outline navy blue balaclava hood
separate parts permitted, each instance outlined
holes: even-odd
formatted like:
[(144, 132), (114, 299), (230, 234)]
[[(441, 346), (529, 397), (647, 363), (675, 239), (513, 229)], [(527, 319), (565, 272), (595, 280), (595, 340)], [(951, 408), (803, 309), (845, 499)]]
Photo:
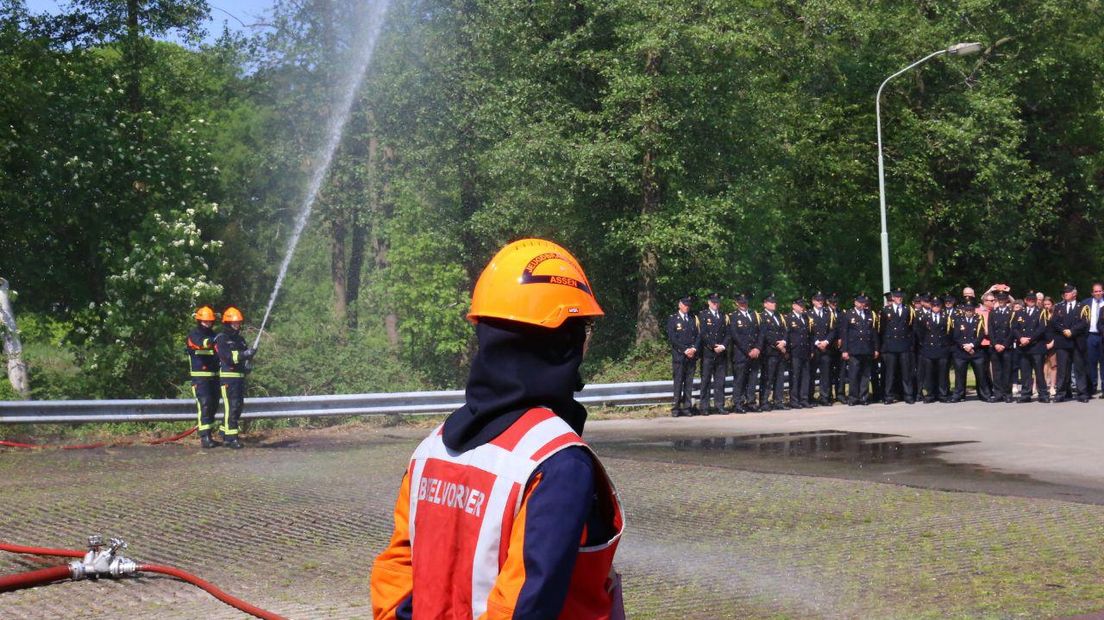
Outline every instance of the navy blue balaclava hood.
[(549, 408), (568, 423), (576, 433), (582, 433), (587, 413), (584, 407), (574, 400), (574, 393), (584, 386), (578, 370), (582, 361), (586, 336), (584, 321), (571, 318), (558, 328), (550, 329), (504, 320), (482, 319), (476, 326), (478, 349), (473, 360), (465, 394), (466, 403), (450, 415), (444, 423), (443, 440), (448, 448), (455, 451), (467, 451), (492, 440), (508, 428), (530, 408), (542, 406)]

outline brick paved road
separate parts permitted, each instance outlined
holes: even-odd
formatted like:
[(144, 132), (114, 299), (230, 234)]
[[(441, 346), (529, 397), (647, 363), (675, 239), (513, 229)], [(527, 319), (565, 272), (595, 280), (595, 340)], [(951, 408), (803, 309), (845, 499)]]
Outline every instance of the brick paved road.
[[(1042, 617), (1104, 610), (1104, 506), (1055, 500), (921, 489), (868, 481), (747, 471), (724, 455), (641, 446), (598, 443), (626, 504), (629, 529), (618, 557), (626, 582), (626, 601), (632, 618), (819, 617)], [(192, 444), (76, 452), (0, 452), (0, 537), (17, 543), (73, 547), (94, 531), (129, 539), (131, 557), (181, 566), (255, 604), (295, 618), (354, 618), (368, 615), (367, 575), (372, 558), (388, 538), (395, 490), (418, 431), (353, 427), (270, 435), (242, 451), (201, 452)], [(121, 582), (71, 583), (0, 595), (0, 617), (35, 618), (85, 614), (90, 608), (105, 616), (232, 619), (240, 615), (198, 590), (167, 578), (145, 577)], [(44, 565), (37, 560), (0, 553), (0, 575)]]

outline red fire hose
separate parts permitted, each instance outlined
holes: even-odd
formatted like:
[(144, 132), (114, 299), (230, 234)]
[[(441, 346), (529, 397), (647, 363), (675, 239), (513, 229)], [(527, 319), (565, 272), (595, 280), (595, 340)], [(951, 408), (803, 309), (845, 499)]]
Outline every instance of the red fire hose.
[(283, 617), (255, 606), (226, 593), (208, 582), (182, 570), (169, 566), (150, 564), (139, 564), (137, 571), (159, 573), (181, 579), (206, 591), (221, 601), (246, 613), (265, 620), (284, 620)]
[(0, 551), (6, 551), (11, 553), (37, 555), (68, 557), (81, 558), (85, 555), (86, 551), (77, 550), (36, 547), (17, 545), (0, 541)]
[[(178, 568), (155, 564), (138, 564), (135, 571), (162, 574), (176, 578), (201, 588), (223, 602), (243, 612), (264, 620), (285, 620), (282, 616), (252, 605), (223, 591), (212, 584)], [(72, 578), (72, 574), (69, 566), (57, 566), (0, 577), (0, 592), (5, 592), (43, 585)], [(23, 554), (83, 558), (86, 551), (16, 545), (0, 541), (0, 551)]]
[[(0, 440), (0, 446), (5, 447), (29, 449), (45, 449), (50, 448), (66, 450), (92, 449), (110, 446), (120, 446), (131, 445), (137, 442), (129, 440), (125, 440), (113, 442), (104, 442), (89, 444), (63, 445), (59, 446), (43, 445), (17, 442), (4, 440)], [(157, 445), (177, 441), (190, 435), (196, 431), (198, 427), (193, 427), (188, 430), (172, 436), (143, 442), (142, 443), (149, 445)]]
[(68, 566), (63, 565), (4, 576), (0, 576), (0, 592), (5, 592), (43, 585), (58, 581), (70, 579), (71, 575)]

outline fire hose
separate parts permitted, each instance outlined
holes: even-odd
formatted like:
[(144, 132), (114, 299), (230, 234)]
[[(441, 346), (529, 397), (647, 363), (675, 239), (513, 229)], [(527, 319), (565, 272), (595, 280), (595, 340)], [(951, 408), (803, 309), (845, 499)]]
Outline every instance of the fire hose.
[(65, 450), (92, 449), (113, 446), (121, 446), (132, 445), (136, 443), (143, 443), (147, 445), (158, 445), (177, 441), (186, 437), (197, 431), (197, 427), (193, 426), (188, 430), (169, 437), (161, 438), (142, 442), (138, 442), (131, 440), (125, 440), (85, 444), (63, 445), (57, 446), (26, 443), (3, 440), (0, 440), (0, 447), (5, 447), (27, 449), (47, 449), (51, 448)]
[(0, 541), (0, 550), (21, 554), (81, 558), (65, 565), (30, 571), (0, 577), (0, 593), (49, 584), (61, 581), (105, 577), (117, 578), (122, 576), (141, 572), (162, 574), (176, 578), (201, 588), (221, 601), (245, 613), (264, 620), (284, 620), (283, 617), (250, 604), (221, 590), (212, 584), (181, 569), (166, 565), (138, 563), (118, 553), (128, 545), (123, 541), (112, 537), (106, 546), (101, 537), (97, 535), (89, 537), (88, 551), (21, 546)]

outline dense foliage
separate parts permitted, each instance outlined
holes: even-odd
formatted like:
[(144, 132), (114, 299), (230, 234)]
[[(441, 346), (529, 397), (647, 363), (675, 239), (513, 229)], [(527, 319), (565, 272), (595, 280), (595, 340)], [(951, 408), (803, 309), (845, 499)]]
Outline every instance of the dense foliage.
[[(253, 392), (287, 394), (458, 386), (473, 342), (463, 315), (470, 286), (488, 257), (506, 240), (533, 234), (559, 240), (580, 256), (609, 315), (599, 326), (591, 370), (603, 377), (638, 378), (642, 361), (662, 356), (660, 326), (674, 299), (686, 293), (876, 291), (880, 287), (874, 95), (885, 76), (950, 43), (980, 40), (986, 49), (975, 57), (940, 57), (890, 82), (882, 98), (893, 283), (909, 290), (943, 290), (1004, 280), (1021, 290), (1101, 277), (1104, 176), (1104, 10), (1098, 0), (956, 0), (952, 1), (754, 0), (747, 2), (633, 0), (391, 0), (380, 41), (314, 214), (262, 342)], [(349, 0), (278, 0), (262, 34), (198, 43), (208, 4), (199, 0), (80, 0), (55, 17), (33, 16), (16, 0), (0, 4), (0, 184), (0, 271), (21, 293), (16, 307), (49, 342), (26, 338), (37, 396), (175, 396), (186, 377), (180, 345), (195, 303), (239, 304), (252, 324), (260, 319), (341, 84), (369, 25), (364, 2)]]

